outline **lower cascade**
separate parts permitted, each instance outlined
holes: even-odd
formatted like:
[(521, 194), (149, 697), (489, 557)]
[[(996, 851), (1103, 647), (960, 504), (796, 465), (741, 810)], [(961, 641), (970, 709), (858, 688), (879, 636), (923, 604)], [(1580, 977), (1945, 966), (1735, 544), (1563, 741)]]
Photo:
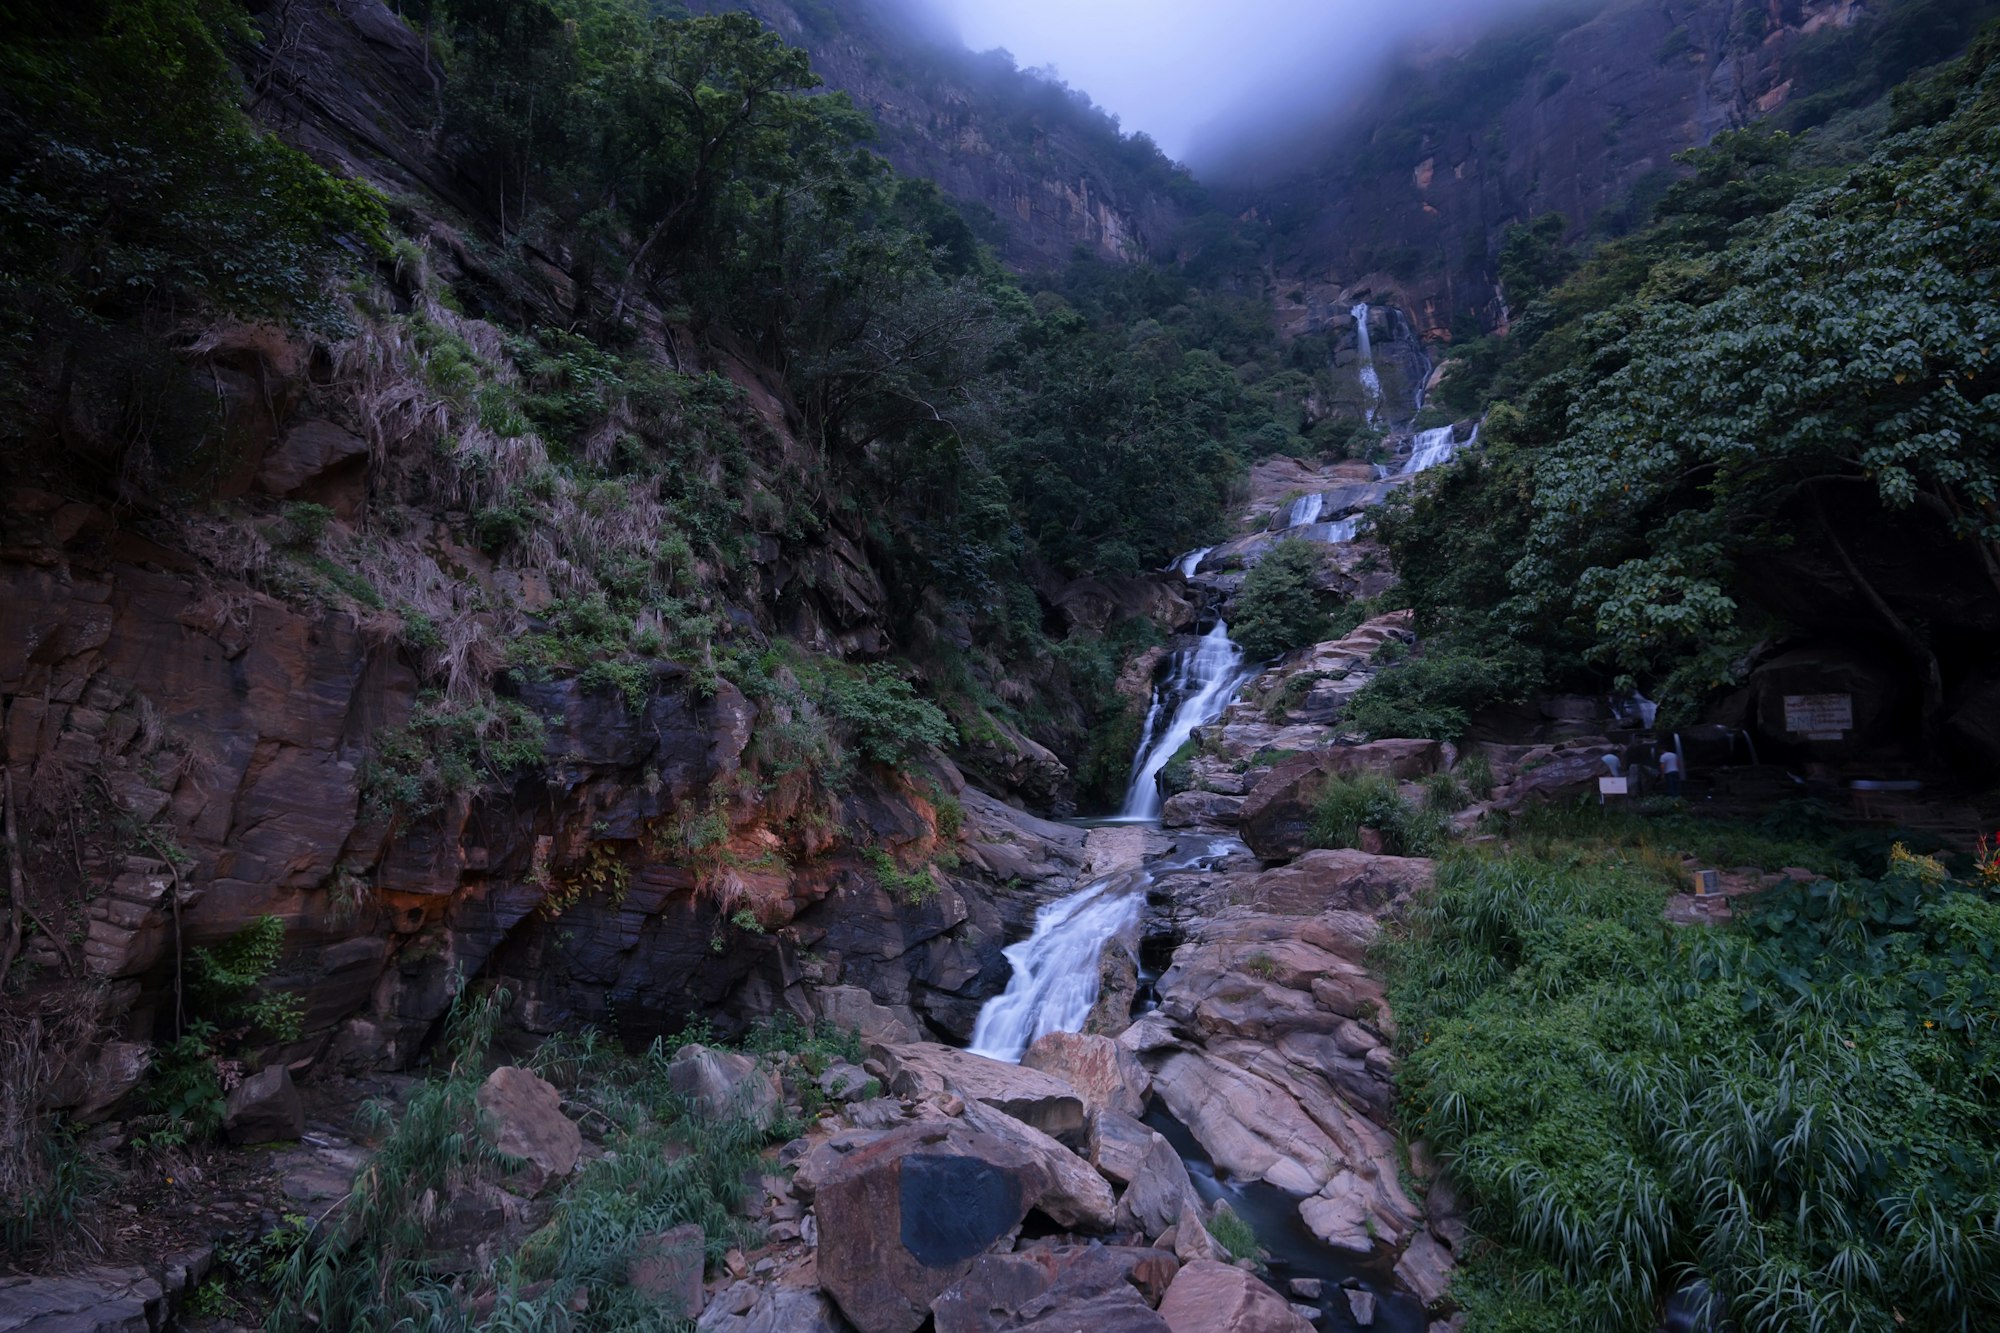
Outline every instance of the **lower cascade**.
[(1017, 1062), (1035, 1039), (1049, 1032), (1080, 1032), (1099, 996), (1099, 955), (1109, 941), (1137, 926), (1145, 895), (1129, 874), (1098, 881), (1039, 910), (1032, 935), (1003, 951), (1013, 971), (1006, 991), (986, 1004), (978, 1015), (970, 1047), (973, 1053), (1012, 1063)]
[(1164, 767), (1197, 729), (1218, 717), (1253, 672), (1245, 667), (1242, 650), (1229, 638), (1226, 623), (1219, 621), (1194, 647), (1177, 652), (1167, 680), (1154, 690), (1126, 798), (1117, 818), (1126, 822), (1157, 820), (1163, 804), (1157, 780)]

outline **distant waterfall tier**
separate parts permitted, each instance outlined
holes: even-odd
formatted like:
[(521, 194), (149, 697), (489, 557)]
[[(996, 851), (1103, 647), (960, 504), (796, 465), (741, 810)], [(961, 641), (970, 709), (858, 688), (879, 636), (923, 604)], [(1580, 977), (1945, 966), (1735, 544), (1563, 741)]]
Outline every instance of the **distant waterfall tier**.
[(1191, 551), (1178, 558), (1168, 567), (1177, 570), (1184, 579), (1192, 578), (1202, 562), (1215, 548), (1211, 546)]
[(1197, 729), (1218, 718), (1255, 669), (1246, 667), (1241, 649), (1229, 639), (1226, 624), (1220, 621), (1194, 647), (1176, 652), (1165, 681), (1154, 688), (1126, 798), (1117, 819), (1136, 822), (1158, 819), (1163, 803), (1158, 781), (1161, 771)]
[(1031, 937), (1003, 950), (1012, 970), (1006, 991), (981, 1007), (969, 1047), (974, 1054), (1017, 1063), (1033, 1040), (1049, 1032), (1080, 1032), (1098, 999), (1101, 951), (1113, 938), (1136, 928), (1146, 895), (1131, 874), (1099, 882), (1040, 908)]
[(1454, 440), (1455, 427), (1445, 426), (1419, 433), (1414, 439), (1410, 457), (1400, 470), (1400, 475), (1414, 475), (1449, 461), (1460, 448), (1476, 443), (1478, 431), (1475, 425), (1471, 436), (1462, 444)]
[(1381, 382), (1372, 358), (1372, 345), (1368, 322), (1370, 307), (1365, 301), (1352, 307), (1351, 314), (1355, 318), (1359, 359), (1358, 378), (1368, 404), (1365, 410), (1366, 419), (1372, 426), (1383, 397)]
[(1350, 313), (1355, 320), (1359, 357), (1363, 363), (1372, 363), (1372, 348), (1369, 324), (1370, 307), (1368, 303), (1362, 302), (1352, 306)]
[(1324, 507), (1325, 497), (1323, 493), (1315, 492), (1299, 497), (1287, 508), (1284, 525), (1287, 530), (1316, 522)]
[(1351, 515), (1340, 520), (1322, 523), (1315, 523), (1299, 530), (1295, 535), (1302, 539), (1331, 544), (1339, 544), (1353, 541), (1357, 536), (1361, 515)]

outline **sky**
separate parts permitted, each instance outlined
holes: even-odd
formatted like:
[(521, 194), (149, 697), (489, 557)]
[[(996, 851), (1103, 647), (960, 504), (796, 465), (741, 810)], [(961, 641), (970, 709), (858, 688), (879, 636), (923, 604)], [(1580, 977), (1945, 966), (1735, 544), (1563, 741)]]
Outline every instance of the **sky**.
[(1025, 69), (1052, 66), (1059, 77), (1120, 117), (1125, 131), (1149, 133), (1170, 156), (1198, 165), (1256, 121), (1256, 111), (1324, 111), (1366, 90), (1393, 52), (1414, 39), (1446, 29), (1462, 33), (1499, 14), (1526, 8), (1539, 0), (929, 0), (976, 51), (1005, 47)]

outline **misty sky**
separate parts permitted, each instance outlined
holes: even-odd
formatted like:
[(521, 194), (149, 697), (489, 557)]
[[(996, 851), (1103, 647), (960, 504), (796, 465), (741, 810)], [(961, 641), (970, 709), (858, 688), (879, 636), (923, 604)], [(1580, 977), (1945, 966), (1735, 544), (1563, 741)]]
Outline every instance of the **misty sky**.
[(1127, 132), (1145, 130), (1173, 157), (1199, 161), (1201, 130), (1259, 104), (1306, 108), (1338, 104), (1344, 91), (1365, 85), (1390, 50), (1444, 25), (1526, 7), (1539, 0), (931, 0), (958, 28), (974, 51), (1004, 46), (1024, 68), (1053, 65), (1061, 78), (1120, 116)]

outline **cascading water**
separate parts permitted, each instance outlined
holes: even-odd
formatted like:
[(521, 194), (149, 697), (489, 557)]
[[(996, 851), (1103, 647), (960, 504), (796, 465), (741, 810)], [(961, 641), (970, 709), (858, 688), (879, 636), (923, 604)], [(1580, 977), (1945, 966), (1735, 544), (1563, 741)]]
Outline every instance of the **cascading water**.
[(1006, 991), (981, 1007), (969, 1047), (974, 1054), (1016, 1063), (1036, 1038), (1050, 1032), (1080, 1032), (1099, 996), (1099, 954), (1113, 938), (1136, 927), (1146, 897), (1138, 877), (1130, 873), (1094, 883), (1078, 892), (1041, 907), (1030, 937), (1003, 950), (1012, 970)]
[(1289, 506), (1286, 512), (1284, 527), (1289, 530), (1316, 522), (1324, 507), (1325, 497), (1323, 493), (1315, 492), (1300, 497)]
[(1356, 322), (1358, 348), (1360, 363), (1358, 374), (1360, 383), (1369, 404), (1364, 411), (1369, 424), (1373, 424), (1383, 396), (1380, 379), (1372, 360), (1372, 346), (1368, 323), (1370, 307), (1365, 301), (1352, 306), (1351, 313)]
[(1170, 567), (1178, 570), (1183, 578), (1192, 578), (1201, 563), (1215, 548), (1211, 546), (1191, 551), (1178, 558)]
[[(1454, 426), (1445, 426), (1419, 433), (1413, 441), (1411, 456), (1400, 470), (1399, 475), (1407, 476), (1414, 475), (1449, 461), (1462, 446), (1454, 440)], [(1477, 440), (1477, 429), (1475, 425), (1472, 436), (1463, 444), (1468, 446)]]
[(1226, 624), (1220, 621), (1192, 648), (1177, 652), (1166, 682), (1154, 690), (1127, 796), (1117, 818), (1128, 823), (1158, 819), (1162, 805), (1158, 775), (1195, 730), (1218, 717), (1255, 670), (1245, 667), (1242, 651), (1229, 639)]
[(1357, 514), (1335, 521), (1311, 525), (1311, 530), (1299, 533), (1307, 539), (1332, 544), (1349, 542), (1355, 539), (1362, 516)]

